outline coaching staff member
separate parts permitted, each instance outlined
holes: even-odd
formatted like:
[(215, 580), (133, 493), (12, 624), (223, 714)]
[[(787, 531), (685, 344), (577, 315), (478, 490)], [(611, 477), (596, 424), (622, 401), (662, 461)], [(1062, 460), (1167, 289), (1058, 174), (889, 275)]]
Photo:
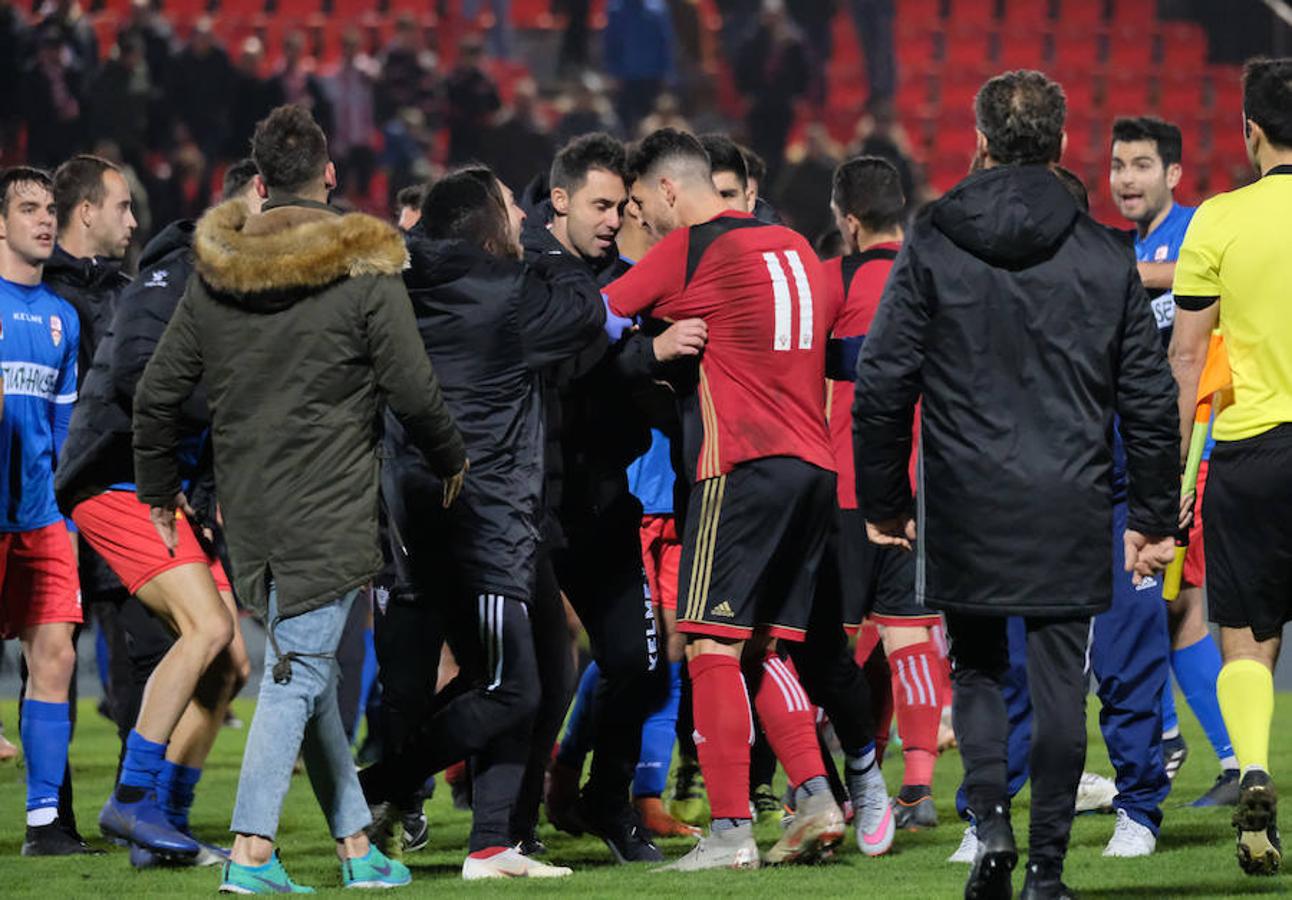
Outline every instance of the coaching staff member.
[[(1024, 616), (1027, 626), (1029, 680), (1037, 718), (1031, 757), (1033, 789), (1030, 859), (1024, 897), (1067, 897), (1060, 878), (1085, 751), (1086, 654), (1092, 616), (1110, 607), (1112, 432), (1118, 415), (1129, 469), (1126, 559), (1140, 577), (1169, 563), (1178, 505), (1178, 439), (1173, 381), (1134, 259), (1108, 232), (1084, 214), (1048, 167), (1061, 157), (1066, 102), (1061, 87), (1036, 71), (1013, 71), (987, 81), (976, 97), (977, 142), (983, 166), (920, 216), (894, 267), (858, 363), (855, 409), (859, 448), (858, 480), (871, 541), (915, 549), (917, 599), (946, 613), (955, 669), (954, 722), (965, 765), (965, 786), (982, 841), (965, 896), (1010, 897), (1010, 872), (1017, 862), (1006, 784), (1007, 715), (1000, 688), (1008, 666), (1006, 616)], [(920, 509), (914, 510), (907, 473), (915, 400), (922, 395)]]

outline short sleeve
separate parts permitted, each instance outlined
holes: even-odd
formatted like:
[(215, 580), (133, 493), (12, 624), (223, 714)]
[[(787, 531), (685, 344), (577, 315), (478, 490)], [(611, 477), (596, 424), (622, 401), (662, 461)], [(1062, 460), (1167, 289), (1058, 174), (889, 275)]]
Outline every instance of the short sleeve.
[(669, 301), (681, 295), (684, 287), (688, 240), (688, 229), (680, 228), (668, 235), (622, 276), (602, 289), (612, 313), (621, 316), (632, 317), (648, 310), (654, 310), (657, 317), (662, 318), (669, 316), (665, 307)]
[(1218, 298), (1221, 292), (1220, 267), (1223, 256), (1225, 235), (1215, 224), (1217, 217), (1214, 201), (1208, 201), (1198, 208), (1192, 219), (1184, 237), (1174, 275), (1173, 292), (1178, 301), (1190, 298)]
[(55, 400), (55, 404), (72, 404), (77, 400), (78, 368), (78, 354), (80, 339), (80, 325), (78, 315), (69, 303), (65, 308), (65, 319), (63, 344), (64, 350), (58, 378)]

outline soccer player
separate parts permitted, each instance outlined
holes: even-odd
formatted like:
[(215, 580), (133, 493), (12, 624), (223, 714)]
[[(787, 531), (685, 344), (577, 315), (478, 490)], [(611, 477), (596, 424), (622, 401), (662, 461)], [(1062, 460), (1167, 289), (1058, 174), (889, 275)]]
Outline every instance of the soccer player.
[(54, 469), (76, 398), (79, 322), (74, 308), (41, 284), (43, 266), (55, 249), (56, 209), (49, 174), (32, 168), (15, 167), (0, 173), (0, 360), (2, 364), (6, 407), (0, 425), (0, 459), (6, 475), (0, 486), (0, 638), (19, 638), (29, 673), (20, 722), (20, 736), (27, 762), (27, 828), (22, 853), (27, 856), (62, 855), (90, 852), (71, 826), (59, 817), (59, 794), (66, 771), (71, 730), (68, 704), (69, 686), (75, 664), (74, 629), (83, 621), (74, 550), (54, 496)]
[(1292, 58), (1249, 62), (1244, 73), (1244, 125), (1248, 154), (1261, 179), (1247, 187), (1214, 197), (1197, 208), (1179, 253), (1173, 286), (1177, 310), (1171, 348), (1182, 420), (1192, 422), (1199, 380), (1211, 331), (1219, 326), (1228, 353), (1233, 382), (1232, 402), (1219, 412), (1212, 429), (1216, 440), (1203, 504), (1207, 591), (1211, 620), (1220, 626), (1223, 664), (1216, 687), (1220, 705), (1242, 771), (1241, 790), (1233, 820), (1237, 830), (1239, 864), (1248, 874), (1273, 874), (1281, 862), (1274, 784), (1269, 772), (1268, 748), (1274, 701), (1273, 673), (1280, 651), (1282, 626), (1292, 618), (1292, 399), (1292, 317), (1286, 294), (1292, 270), (1285, 239), (1292, 225)]
[[(941, 624), (941, 616), (916, 603), (914, 556), (867, 543), (863, 515), (857, 504), (852, 420), (854, 364), (902, 241), (905, 200), (897, 171), (890, 163), (872, 156), (846, 161), (834, 173), (831, 208), (848, 252), (843, 258), (825, 264), (828, 283), (840, 298), (842, 311), (834, 326), (830, 347), (837, 365), (831, 375), (829, 414), (832, 447), (838, 474), (843, 582), (850, 601), (844, 623), (856, 628), (865, 617), (877, 624), (893, 680), (893, 696), (904, 761), (902, 789), (894, 803), (896, 828), (915, 830), (938, 825), (931, 792), (933, 769), (937, 756), (937, 736), (945, 690), (944, 664), (931, 632)], [(890, 723), (880, 720), (877, 728), (886, 731)]]
[[(1109, 607), (1112, 515), (1108, 476), (1113, 459), (1109, 423), (1119, 414), (1131, 476), (1124, 542), (1127, 568), (1143, 579), (1170, 562), (1178, 513), (1178, 432), (1173, 426), (1170, 372), (1132, 258), (1106, 230), (1089, 219), (1049, 169), (1060, 157), (1067, 104), (1061, 88), (1037, 71), (1011, 71), (987, 81), (975, 97), (976, 135), (983, 166), (919, 217), (899, 254), (858, 360), (854, 415), (859, 439), (858, 490), (871, 541), (917, 552), (917, 602), (945, 612), (953, 665), (953, 717), (965, 769), (965, 789), (977, 823), (978, 853), (966, 886), (966, 897), (1008, 897), (1017, 856), (1009, 814), (1006, 749), (1008, 722), (1001, 681), (1008, 668), (1007, 617), (1024, 616), (1035, 725), (1031, 754), (1032, 793), (1030, 855), (1023, 896), (1058, 897), (1070, 893), (1061, 880), (1086, 744), (1086, 652), (1093, 615)], [(920, 402), (920, 488), (913, 499), (908, 473), (916, 399)]]
[(795, 824), (768, 856), (776, 862), (815, 857), (842, 839), (844, 826), (817, 747), (813, 707), (790, 667), (767, 651), (773, 638), (801, 641), (808, 625), (817, 572), (829, 535), (834, 482), (822, 400), (825, 333), (834, 311), (827, 308), (821, 265), (802, 236), (728, 209), (713, 185), (708, 156), (694, 136), (664, 128), (643, 140), (633, 155), (634, 196), (644, 223), (662, 239), (632, 270), (606, 288), (610, 310), (620, 317), (649, 312), (658, 318), (705, 318), (709, 339), (699, 364), (699, 389), (684, 401), (684, 456), (692, 488), (684, 531), (679, 600), (686, 603), (677, 628), (687, 635), (697, 745), (713, 814), (710, 833), (672, 869), (752, 868), (759, 865), (748, 800), (751, 709), (740, 665), (747, 645), (754, 700), (770, 741), (797, 791)]
[[(1169, 341), (1176, 310), (1171, 289), (1177, 257), (1194, 209), (1175, 202), (1173, 192), (1182, 177), (1182, 136), (1177, 126), (1152, 117), (1118, 119), (1113, 125), (1110, 182), (1113, 198), (1123, 216), (1135, 224), (1135, 249), (1140, 275), (1148, 291), (1161, 334)], [(1220, 652), (1205, 624), (1201, 583), (1205, 574), (1201, 515), (1192, 523), (1184, 580), (1179, 596), (1166, 606), (1172, 642), (1171, 663), (1175, 677), (1210, 741), (1222, 768), (1215, 785), (1192, 805), (1232, 805), (1237, 799), (1239, 774), (1216, 696), (1215, 684), (1221, 668)], [(1163, 694), (1163, 751), (1167, 774), (1173, 779), (1189, 752), (1179, 728), (1173, 692), (1168, 685)], [(1200, 501), (1204, 492), (1207, 462), (1199, 474), (1198, 494)]]
[[(150, 669), (127, 734), (118, 784), (99, 815), (101, 830), (131, 843), (131, 863), (140, 868), (155, 864), (157, 854), (212, 866), (228, 856), (194, 840), (187, 819), (204, 761), (224, 721), (229, 703), (251, 671), (230, 584), (210, 542), (216, 516), (214, 504), (197, 499), (210, 475), (208, 413), (201, 401), (189, 407), (181, 457), (184, 492), (202, 512), (177, 530), (181, 545), (172, 553), (157, 540), (148, 509), (135, 496), (131, 421), (135, 387), (176, 309), (194, 267), (192, 244), (195, 222), (182, 220), (163, 230), (144, 250), (139, 278), (125, 288), (117, 314), (101, 339), (71, 423), (55, 483), (59, 504), (77, 525), (84, 542), (100, 554), (130, 593), (115, 621), (127, 635), (119, 652), (128, 653), (131, 668)], [(260, 209), (253, 167), (231, 166), (226, 199), (240, 198), (252, 212)], [(158, 621), (177, 640), (156, 634)]]
[(703, 135), (699, 139), (710, 159), (714, 185), (728, 208), (738, 212), (752, 213), (752, 204), (757, 200), (756, 193), (751, 192), (746, 158), (737, 144), (724, 134)]

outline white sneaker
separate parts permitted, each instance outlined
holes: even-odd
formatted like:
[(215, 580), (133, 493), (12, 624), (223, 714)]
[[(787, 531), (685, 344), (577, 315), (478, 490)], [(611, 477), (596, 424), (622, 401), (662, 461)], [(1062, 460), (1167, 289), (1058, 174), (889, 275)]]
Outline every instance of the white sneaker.
[(1116, 785), (1111, 779), (1092, 772), (1083, 772), (1079, 783), (1074, 811), (1078, 814), (1089, 812), (1110, 812), (1118, 792)]
[(656, 872), (685, 872), (715, 869), (759, 869), (761, 861), (751, 826), (747, 825), (718, 832), (712, 832), (703, 838), (684, 856), (672, 863), (652, 870)]
[(1154, 853), (1156, 844), (1156, 835), (1147, 827), (1135, 821), (1123, 810), (1119, 809), (1117, 813), (1117, 821), (1114, 832), (1103, 853), (1105, 857), (1129, 858), (1150, 856)]
[(805, 797), (798, 805), (793, 823), (766, 855), (766, 862), (773, 865), (795, 862), (815, 861), (829, 855), (830, 851), (842, 840), (846, 830), (846, 826), (842, 811), (829, 792)]
[(973, 864), (977, 855), (978, 841), (975, 825), (967, 825), (958, 849), (946, 860), (950, 863)]
[(549, 865), (522, 855), (513, 847), (486, 859), (468, 857), (463, 863), (462, 876), (464, 880), (475, 880), (497, 878), (556, 878), (570, 876), (572, 872), (571, 868)]
[(854, 809), (854, 821), (857, 844), (863, 854), (871, 857), (885, 855), (891, 848), (896, 830), (893, 811), (885, 783), (878, 765), (874, 765), (863, 774), (859, 775), (849, 773), (847, 783)]

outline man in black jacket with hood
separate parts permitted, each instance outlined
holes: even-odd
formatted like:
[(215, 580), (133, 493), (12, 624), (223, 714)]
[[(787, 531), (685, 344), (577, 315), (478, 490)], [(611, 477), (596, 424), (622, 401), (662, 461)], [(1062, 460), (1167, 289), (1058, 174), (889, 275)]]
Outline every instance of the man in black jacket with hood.
[[(1060, 878), (1085, 751), (1086, 654), (1092, 616), (1111, 605), (1112, 429), (1118, 415), (1129, 469), (1126, 559), (1138, 580), (1170, 562), (1178, 507), (1178, 437), (1172, 378), (1133, 258), (1108, 232), (1084, 214), (1049, 169), (1062, 153), (1065, 100), (1061, 88), (1037, 72), (1017, 71), (987, 81), (976, 99), (978, 145), (985, 166), (921, 214), (896, 262), (858, 364), (854, 418), (859, 442), (858, 483), (871, 541), (916, 551), (919, 602), (946, 612), (954, 670), (954, 722), (965, 765), (965, 787), (981, 841), (965, 894), (971, 898), (1011, 897), (1010, 873), (1017, 861), (1006, 789), (1006, 710), (1000, 687), (1008, 666), (1006, 616), (1023, 615), (1027, 626), (1029, 682), (1037, 718), (1031, 760), (1033, 795), (1029, 867), (1022, 897), (1070, 897)], [(919, 507), (914, 511), (907, 473), (915, 401), (922, 396)]]

